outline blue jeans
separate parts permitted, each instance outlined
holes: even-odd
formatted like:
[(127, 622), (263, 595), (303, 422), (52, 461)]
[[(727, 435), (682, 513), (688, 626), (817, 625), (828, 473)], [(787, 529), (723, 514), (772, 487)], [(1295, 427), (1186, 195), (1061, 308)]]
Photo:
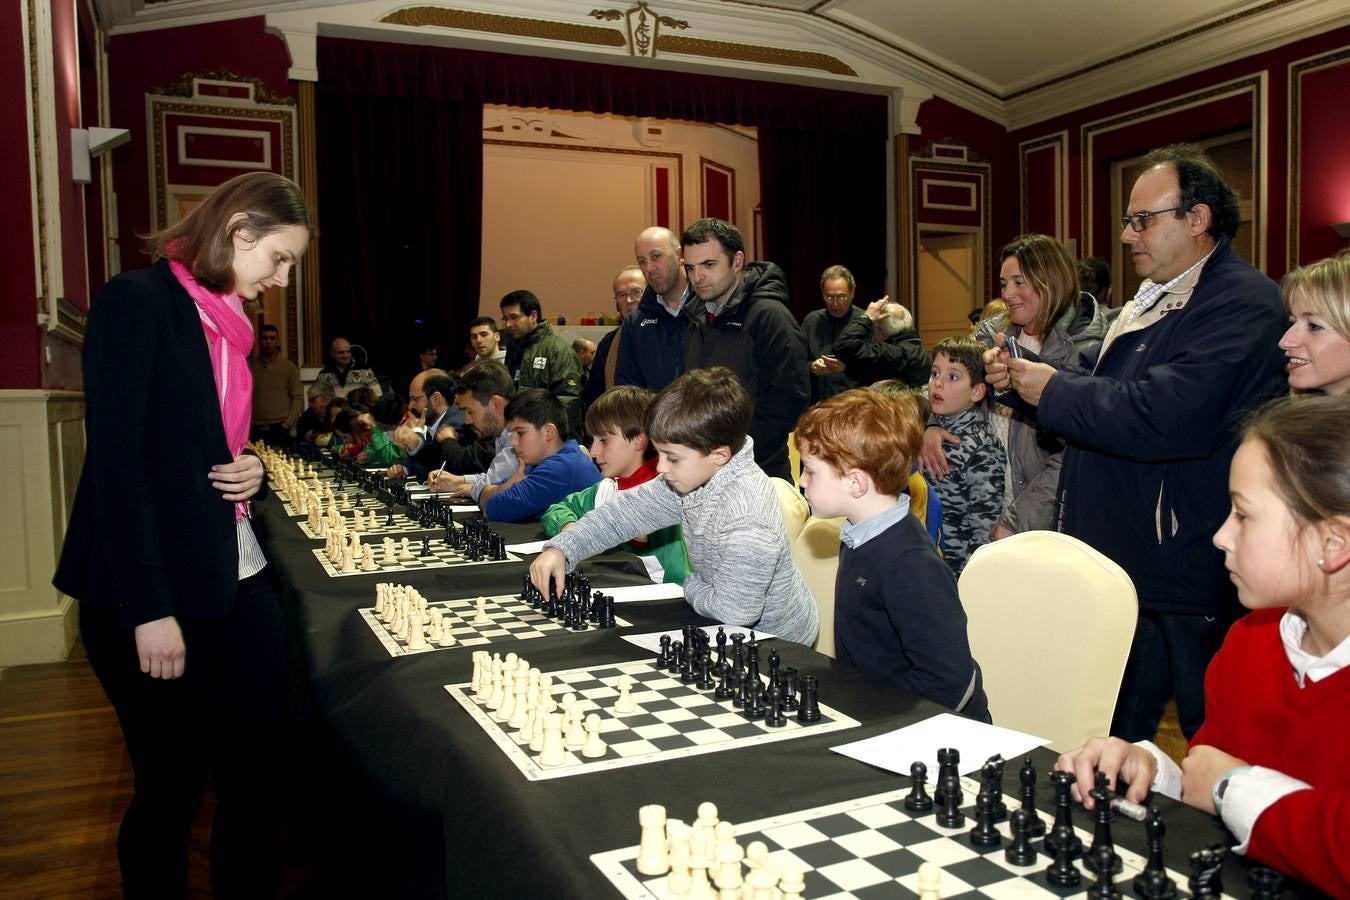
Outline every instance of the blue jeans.
[(1209, 663), (1221, 644), (1230, 622), (1225, 618), (1140, 611), (1116, 706), (1110, 734), (1131, 742), (1154, 739), (1169, 698), (1175, 697), (1181, 729), (1188, 741), (1204, 722), (1204, 676)]

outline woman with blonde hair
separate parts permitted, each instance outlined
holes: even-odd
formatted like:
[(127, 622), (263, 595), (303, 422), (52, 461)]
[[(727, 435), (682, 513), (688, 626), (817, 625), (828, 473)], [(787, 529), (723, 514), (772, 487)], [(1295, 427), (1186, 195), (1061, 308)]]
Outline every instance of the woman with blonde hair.
[(1278, 344), (1286, 354), (1289, 385), (1296, 391), (1317, 391), (1332, 395), (1350, 394), (1350, 249), (1336, 255), (1290, 271), (1282, 281), (1284, 302), (1292, 323)]
[[(1103, 309), (1090, 295), (1080, 292), (1077, 265), (1060, 242), (1042, 233), (1019, 236), (1001, 249), (1000, 295), (1008, 311), (981, 322), (974, 338), (989, 347), (996, 346), (999, 334), (1047, 362), (1060, 365), (1078, 365), (1084, 353), (1095, 354), (1108, 328)], [(993, 427), (1005, 440), (1008, 459), (1004, 512), (990, 535), (995, 540), (1020, 531), (1053, 529), (1055, 498), (1064, 441), (1037, 428), (1035, 409), (1016, 402), (1016, 394), (1008, 394), (1011, 406), (991, 405)], [(956, 437), (931, 423), (926, 433), (921, 469), (932, 478), (944, 478), (948, 470), (942, 443), (956, 443)]]

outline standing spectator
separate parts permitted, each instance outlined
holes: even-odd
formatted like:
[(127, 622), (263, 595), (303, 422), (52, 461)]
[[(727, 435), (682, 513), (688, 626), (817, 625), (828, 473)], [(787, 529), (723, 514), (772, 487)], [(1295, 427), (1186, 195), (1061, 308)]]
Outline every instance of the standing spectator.
[(1286, 324), (1278, 287), (1231, 249), (1240, 219), (1238, 198), (1203, 152), (1191, 145), (1174, 145), (1149, 153), (1131, 192), (1120, 234), (1144, 283), (1107, 334), (1093, 371), (1009, 358), (1006, 350), (988, 351), (989, 381), (997, 390), (1015, 389), (1023, 401), (1036, 406), (1039, 426), (1068, 440), (1058, 490), (1060, 528), (1118, 562), (1133, 579), (1139, 597), (1139, 617), (1111, 731), (1129, 741), (1152, 740), (1168, 699), (1175, 696), (1181, 731), (1190, 739), (1204, 720), (1204, 674), (1236, 610), (1233, 586), (1210, 539), (1229, 513), (1228, 474), (1244, 416), (1285, 388), (1279, 339)]
[(901, 304), (890, 302), (888, 296), (869, 304), (865, 311), (866, 321), (852, 319), (844, 326), (834, 344), (834, 355), (845, 365), (848, 372), (864, 385), (891, 378), (899, 380), (912, 387), (920, 387), (926, 384), (931, 370), (931, 358), (924, 348), (910, 311)]
[(615, 384), (631, 384), (658, 393), (683, 371), (685, 340), (690, 326), (702, 309), (688, 281), (682, 258), (679, 237), (665, 227), (651, 227), (640, 233), (635, 243), (635, 256), (647, 284), (637, 309), (624, 320), (619, 341), (619, 356), (614, 379)]
[(500, 307), (506, 330), (513, 341), (505, 363), (520, 390), (536, 387), (545, 389), (562, 403), (567, 420), (566, 438), (578, 435), (584, 415), (581, 406), (581, 367), (576, 352), (544, 322), (541, 304), (536, 296), (528, 290), (518, 290), (507, 294), (501, 300)]
[(329, 384), (335, 396), (346, 398), (352, 390), (360, 388), (369, 390), (374, 398), (378, 398), (381, 392), (379, 383), (372, 369), (355, 367), (352, 346), (345, 337), (335, 337), (330, 346), (330, 362), (321, 369), (316, 381)]
[(328, 414), (328, 407), (333, 398), (330, 385), (314, 383), (307, 390), (308, 406), (297, 421), (296, 430), (296, 440), (314, 444), (316, 436), (329, 431)]
[(304, 393), (298, 366), (280, 354), (279, 331), (276, 325), (264, 324), (259, 331), (259, 350), (250, 362), (253, 378), (253, 407), (250, 440), (261, 440), (277, 448), (291, 445), (293, 431), (300, 417), (304, 404)]
[(470, 347), (473, 353), (473, 361), (493, 360), (505, 364), (506, 350), (501, 345), (497, 322), (492, 317), (485, 316), (476, 318), (470, 322), (468, 333)]
[(602, 337), (597, 347), (590, 375), (582, 397), (587, 410), (598, 396), (616, 384), (616, 374), (623, 324), (632, 310), (637, 307), (644, 293), (647, 283), (640, 267), (634, 265), (623, 268), (616, 276), (613, 283), (613, 296), (620, 325)]
[(834, 354), (834, 343), (845, 326), (851, 322), (859, 321), (869, 325), (865, 311), (853, 304), (856, 283), (850, 271), (842, 265), (834, 265), (826, 269), (821, 276), (821, 290), (824, 307), (808, 313), (801, 324), (806, 346), (807, 358), (810, 362), (811, 384), (811, 402), (816, 403), (848, 389), (859, 386), (859, 381)]
[(690, 284), (704, 305), (703, 314), (695, 319), (685, 344), (684, 370), (724, 366), (732, 370), (745, 385), (753, 401), (753, 415), (748, 432), (753, 439), (755, 462), (769, 475), (791, 480), (787, 442), (789, 433), (808, 404), (809, 376), (802, 333), (789, 309), (786, 279), (782, 269), (770, 262), (746, 262), (742, 237), (734, 225), (719, 219), (705, 218), (695, 223), (682, 235), (682, 253)]

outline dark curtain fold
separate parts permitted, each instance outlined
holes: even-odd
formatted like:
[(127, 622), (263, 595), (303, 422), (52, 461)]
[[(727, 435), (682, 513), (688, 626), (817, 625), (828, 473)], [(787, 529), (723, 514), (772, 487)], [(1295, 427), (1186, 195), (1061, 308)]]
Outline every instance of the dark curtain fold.
[(463, 50), (319, 37), (319, 148), (325, 340), (338, 332), (369, 347), (378, 369), (400, 371), (426, 333), (438, 342), (445, 359), (458, 359), (462, 328), (477, 312), (481, 259), (482, 107), (484, 103), (751, 126), (759, 129), (765, 256), (785, 268), (797, 317), (819, 305), (819, 274), (828, 264), (843, 263), (856, 274), (862, 298), (879, 296), (885, 281), (885, 196), (887, 101), (883, 96), (749, 80)]
[[(767, 259), (780, 263), (787, 274), (793, 310), (798, 319), (821, 304), (819, 277), (824, 268), (838, 263), (845, 266), (855, 275), (858, 302), (878, 299), (885, 293), (886, 267), (885, 138), (841, 138), (829, 129), (806, 131), (760, 127), (759, 132), (760, 190), (764, 224), (764, 252)], [(908, 304), (908, 298), (893, 298)]]
[(392, 377), (394, 389), (405, 395), (408, 375), (417, 369), (417, 353), (426, 346), (436, 345), (449, 365), (462, 358), (463, 326), (477, 314), (480, 277), (482, 202), (482, 104), (411, 96), (383, 96), (322, 90), (318, 91), (318, 158), (320, 197), (320, 226), (324, 239), (321, 304), (325, 343), (337, 334), (366, 347), (376, 372)]

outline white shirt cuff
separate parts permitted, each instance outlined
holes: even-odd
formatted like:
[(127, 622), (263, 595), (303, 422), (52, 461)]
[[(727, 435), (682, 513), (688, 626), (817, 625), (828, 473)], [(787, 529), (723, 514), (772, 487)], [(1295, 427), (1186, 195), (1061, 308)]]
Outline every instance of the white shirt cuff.
[(485, 473), (477, 473), (464, 476), (466, 481), (470, 488), (470, 495), (475, 502), (479, 501), (481, 494), (488, 484), (488, 479)]
[(1271, 805), (1289, 794), (1299, 790), (1310, 789), (1311, 785), (1272, 769), (1258, 766), (1253, 766), (1232, 776), (1224, 793), (1221, 812), (1221, 819), (1240, 842), (1234, 851), (1243, 854), (1247, 851), (1252, 831), (1257, 820)]
[(1134, 744), (1152, 755), (1157, 763), (1157, 770), (1151, 787), (1153, 791), (1164, 795), (1170, 798), (1180, 800), (1182, 793), (1182, 772), (1178, 764), (1151, 741), (1142, 741)]

